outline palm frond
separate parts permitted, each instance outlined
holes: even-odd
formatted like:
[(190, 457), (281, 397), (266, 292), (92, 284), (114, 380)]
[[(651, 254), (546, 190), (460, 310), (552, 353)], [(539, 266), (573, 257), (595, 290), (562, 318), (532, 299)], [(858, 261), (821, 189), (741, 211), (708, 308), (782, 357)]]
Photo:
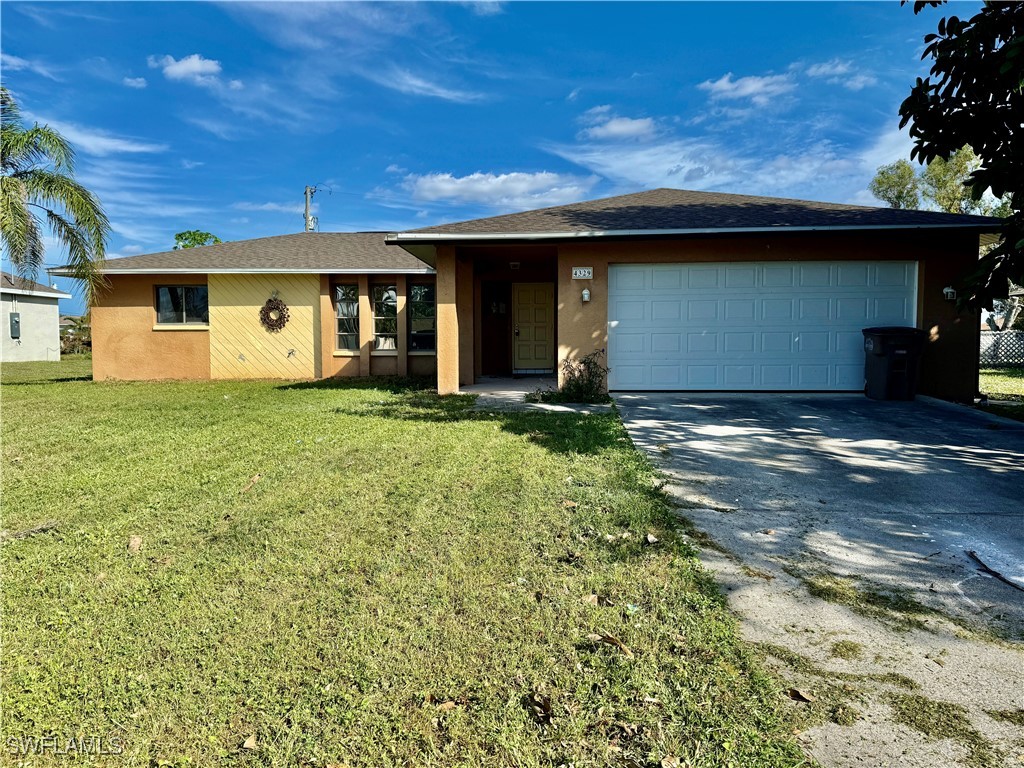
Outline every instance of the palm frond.
[(110, 228), (108, 219), (96, 197), (70, 176), (74, 163), (74, 151), (69, 142), (57, 131), (47, 126), (36, 125), (27, 129), (23, 126), (18, 104), (6, 87), (0, 85), (0, 164), (3, 172), (0, 178), (0, 231), (3, 246), (19, 274), (32, 280), (45, 261), (40, 219), (32, 212), (33, 207), (41, 210), (54, 237), (67, 249), (70, 271), (84, 283), (87, 300), (91, 304), (94, 295), (105, 283), (101, 270)]
[(26, 279), (34, 280), (45, 259), (40, 222), (26, 204), (26, 192), (20, 180), (10, 177), (1, 177), (0, 182), (0, 241), (17, 273)]
[(2, 149), (0, 149), (0, 162), (6, 172), (15, 172), (31, 168), (38, 165), (51, 165), (55, 170), (70, 173), (74, 167), (74, 151), (68, 141), (56, 131), (48, 126), (36, 125), (28, 129), (21, 126), (4, 124), (2, 131)]
[(94, 258), (102, 260), (104, 253), (105, 242), (109, 232), (109, 222), (97, 198), (83, 186), (66, 175), (42, 169), (35, 169), (14, 175), (24, 184), (29, 203), (48, 209), (56, 207), (62, 208), (74, 222), (76, 228), (80, 229), (88, 235)]
[(105, 279), (100, 270), (103, 261), (95, 259), (93, 245), (89, 234), (61, 215), (51, 210), (47, 210), (47, 221), (54, 236), (67, 248), (68, 256), (67, 265), (71, 276), (82, 281), (85, 292), (86, 306), (91, 306), (94, 294), (105, 285)]

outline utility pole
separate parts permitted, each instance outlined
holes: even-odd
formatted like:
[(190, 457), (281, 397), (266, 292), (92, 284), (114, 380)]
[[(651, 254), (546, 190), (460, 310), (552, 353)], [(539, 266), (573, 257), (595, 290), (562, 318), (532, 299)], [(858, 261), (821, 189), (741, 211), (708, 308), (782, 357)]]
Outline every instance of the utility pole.
[(308, 232), (314, 231), (316, 223), (315, 217), (312, 216), (310, 211), (312, 198), (316, 190), (316, 187), (306, 186), (305, 189), (305, 212), (304, 216), (305, 224), (305, 231)]

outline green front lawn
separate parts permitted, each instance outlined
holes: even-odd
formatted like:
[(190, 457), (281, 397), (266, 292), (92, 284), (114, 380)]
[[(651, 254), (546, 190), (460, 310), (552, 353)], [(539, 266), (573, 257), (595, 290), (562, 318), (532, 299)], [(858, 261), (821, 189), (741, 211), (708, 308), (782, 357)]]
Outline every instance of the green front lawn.
[(981, 392), (988, 395), (991, 399), (1002, 400), (1024, 401), (1024, 367), (1013, 367), (1009, 368), (982, 369), (980, 373), (979, 388)]
[(1008, 368), (981, 369), (979, 379), (979, 390), (993, 400), (1011, 401), (1022, 405), (991, 404), (985, 405), (984, 409), (995, 414), (1024, 422), (1024, 367), (1012, 367)]
[[(449, 766), (660, 765), (781, 766), (804, 764), (779, 715), (779, 692), (738, 640), (735, 623), (680, 532), (649, 468), (613, 416), (473, 413), (467, 397), (438, 398), (414, 383), (99, 383), (88, 381), (89, 360), (72, 358), (59, 364), (4, 364), (2, 395), (3, 529), (17, 533), (52, 520), (57, 529), (2, 543), (2, 749), (35, 737), (124, 739), (125, 754), (83, 760), (112, 765)], [(67, 764), (51, 752), (31, 765)]]

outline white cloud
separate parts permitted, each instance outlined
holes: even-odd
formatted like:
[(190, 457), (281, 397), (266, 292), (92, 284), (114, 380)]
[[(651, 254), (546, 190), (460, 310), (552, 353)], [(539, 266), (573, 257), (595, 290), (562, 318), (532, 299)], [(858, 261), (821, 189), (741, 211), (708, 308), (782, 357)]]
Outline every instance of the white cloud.
[(408, 169), (393, 163), (388, 165), (384, 172), (391, 174), (402, 174), (407, 173)]
[(832, 77), (847, 74), (853, 70), (853, 63), (850, 61), (844, 61), (837, 58), (829, 61), (816, 64), (809, 66), (806, 71), (807, 75), (813, 77)]
[(875, 140), (859, 154), (858, 158), (864, 170), (873, 176), (879, 166), (889, 164), (901, 159), (909, 159), (914, 144), (908, 133), (895, 127), (890, 127), (879, 134)]
[(587, 124), (594, 124), (606, 118), (611, 112), (611, 106), (606, 104), (593, 107), (585, 111), (579, 118), (580, 122)]
[[(304, 203), (290, 204), (271, 202), (258, 203), (248, 202), (238, 202), (231, 205), (233, 209), (245, 211), (282, 213), (293, 214), (304, 214)], [(310, 209), (315, 212), (317, 209), (317, 205), (313, 204)]]
[(499, 174), (478, 172), (457, 178), (449, 173), (435, 173), (423, 175), (411, 174), (405, 178), (402, 185), (412, 196), (414, 200), (425, 202), (469, 203), (514, 210), (520, 210), (568, 203), (583, 199), (598, 180), (595, 176), (582, 177), (546, 172), (529, 173), (517, 172)]
[(191, 170), (195, 168), (203, 166), (205, 163), (201, 161), (194, 161), (186, 159), (182, 159), (181, 164), (182, 168), (186, 170)]
[(224, 140), (232, 140), (236, 138), (241, 131), (238, 124), (217, 119), (192, 116), (186, 116), (185, 121)]
[(129, 244), (124, 246), (119, 250), (125, 254), (137, 254), (141, 253), (145, 249), (141, 246), (136, 244)]
[(416, 38), (418, 43), (437, 30), (428, 8), (416, 3), (367, 3), (353, 2), (335, 3), (261, 2), (257, 3), (232, 3), (225, 5), (228, 12), (255, 26), (265, 35), (283, 47), (330, 51), (333, 60), (335, 50), (342, 46), (347, 57), (379, 49), (383, 41), (397, 37)]
[(593, 107), (585, 111), (576, 120), (587, 127), (576, 136), (581, 139), (610, 140), (645, 139), (653, 137), (656, 132), (656, 124), (652, 118), (634, 118), (622, 117), (614, 113), (611, 106), (606, 104)]
[(859, 91), (878, 82), (876, 77), (868, 73), (855, 73), (854, 63), (848, 60), (832, 59), (832, 60), (812, 65), (807, 68), (806, 73), (809, 77), (820, 78), (827, 78), (827, 82), (831, 84), (837, 84), (851, 91)]
[(481, 0), (474, 2), (463, 2), (461, 4), (471, 9), (476, 16), (491, 16), (504, 13), (504, 3), (499, 0)]
[(841, 145), (819, 139), (779, 139), (777, 135), (748, 137), (738, 140), (734, 134), (720, 137), (667, 137), (645, 144), (584, 141), (573, 144), (550, 144), (542, 148), (610, 182), (616, 191), (632, 191), (645, 188), (668, 187), (876, 205), (864, 192), (877, 167), (908, 155), (912, 143), (906, 134), (892, 128), (887, 129), (859, 144)]
[(717, 185), (738, 183), (743, 177), (743, 165), (731, 158), (712, 142), (702, 139), (675, 138), (651, 144), (623, 144), (610, 146), (604, 143), (582, 143), (574, 145), (550, 145), (545, 148), (549, 151), (611, 181), (615, 184), (627, 189), (663, 187), (707, 189)]
[[(224, 84), (220, 77), (222, 71), (222, 67), (219, 61), (205, 58), (200, 54), (196, 53), (177, 59), (170, 55), (156, 56), (152, 55), (147, 58), (147, 62), (150, 68), (160, 69), (168, 80), (187, 82), (197, 86), (212, 88), (222, 87)], [(244, 87), (243, 83), (238, 80), (232, 80), (227, 83), (227, 87), (235, 91)]]
[(0, 64), (5, 69), (13, 71), (29, 71), (51, 80), (57, 81), (61, 80), (52, 71), (49, 66), (37, 60), (30, 60), (4, 53), (0, 53)]
[(652, 118), (642, 118), (636, 119), (624, 117), (612, 117), (604, 122), (586, 129), (581, 134), (592, 139), (606, 140), (627, 139), (643, 139), (652, 137), (655, 133), (655, 124)]
[(828, 82), (837, 82), (849, 90), (854, 91), (859, 91), (866, 87), (874, 85), (878, 82), (877, 78), (868, 74), (859, 74), (852, 77), (844, 79), (833, 79)]
[(137, 77), (133, 78), (129, 77), (124, 77), (122, 80), (122, 84), (128, 87), (136, 89), (143, 89), (147, 87), (147, 82), (145, 78), (141, 77)]
[(209, 204), (195, 197), (193, 193), (183, 194), (168, 191), (168, 172), (164, 167), (137, 161), (108, 157), (97, 159), (86, 157), (78, 172), (78, 180), (99, 198), (111, 221), (111, 229), (129, 242), (143, 244), (146, 250), (169, 248), (168, 242), (173, 240), (173, 233), (182, 229), (182, 220), (189, 221), (209, 212)]
[(168, 145), (144, 142), (136, 139), (113, 134), (104, 130), (83, 126), (68, 122), (50, 120), (26, 111), (26, 118), (42, 124), (46, 124), (58, 131), (77, 149), (87, 154), (97, 156), (107, 156), (117, 154), (160, 153), (168, 150)]
[(727, 100), (748, 99), (757, 106), (767, 106), (771, 100), (790, 92), (796, 87), (790, 75), (747, 76), (734, 80), (731, 72), (714, 81), (709, 80), (698, 85), (699, 90), (707, 91), (712, 100)]
[(578, 87), (572, 90), (566, 97), (566, 101), (575, 102), (578, 98), (581, 93), (582, 88)]
[(459, 103), (470, 103), (479, 101), (484, 98), (484, 94), (450, 88), (432, 82), (409, 71), (392, 66), (387, 72), (366, 70), (363, 76), (379, 85), (410, 95), (421, 96)]

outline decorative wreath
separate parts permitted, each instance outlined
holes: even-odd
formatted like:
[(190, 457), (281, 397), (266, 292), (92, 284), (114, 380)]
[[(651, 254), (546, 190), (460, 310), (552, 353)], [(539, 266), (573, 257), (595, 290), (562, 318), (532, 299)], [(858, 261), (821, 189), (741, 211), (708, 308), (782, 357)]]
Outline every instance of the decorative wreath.
[(266, 302), (260, 311), (260, 322), (268, 331), (275, 332), (283, 329), (289, 319), (289, 311), (287, 305), (275, 295)]

